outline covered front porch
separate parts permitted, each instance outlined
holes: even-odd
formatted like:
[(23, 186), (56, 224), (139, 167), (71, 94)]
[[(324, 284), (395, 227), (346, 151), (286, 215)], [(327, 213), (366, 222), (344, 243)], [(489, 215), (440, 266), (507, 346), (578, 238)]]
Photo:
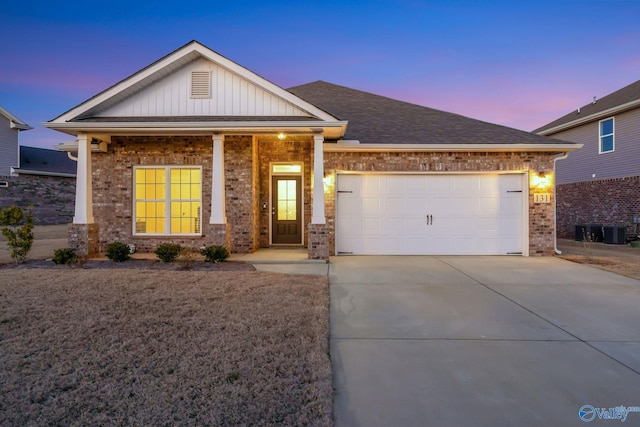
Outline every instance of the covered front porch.
[(223, 245), (233, 254), (252, 254), (258, 249), (283, 246), (305, 251), (308, 259), (327, 260), (330, 254), (325, 212), (323, 151), (324, 137), (322, 132), (279, 132), (248, 135), (217, 133), (206, 135), (128, 135), (80, 134), (76, 143), (58, 147), (76, 154), (78, 165), (75, 214), (69, 235), (69, 245), (82, 255), (93, 256), (105, 252), (107, 244), (117, 241), (135, 245), (140, 252), (152, 253), (158, 244), (168, 242), (189, 246), (196, 250), (202, 246)]

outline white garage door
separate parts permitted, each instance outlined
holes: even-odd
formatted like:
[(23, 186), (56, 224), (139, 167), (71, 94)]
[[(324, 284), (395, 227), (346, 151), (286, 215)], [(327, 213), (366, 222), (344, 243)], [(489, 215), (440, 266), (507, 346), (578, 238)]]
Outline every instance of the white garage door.
[(336, 250), (338, 254), (441, 255), (496, 255), (521, 254), (523, 250), (523, 174), (467, 175), (376, 175), (339, 174), (337, 180), (336, 209)]

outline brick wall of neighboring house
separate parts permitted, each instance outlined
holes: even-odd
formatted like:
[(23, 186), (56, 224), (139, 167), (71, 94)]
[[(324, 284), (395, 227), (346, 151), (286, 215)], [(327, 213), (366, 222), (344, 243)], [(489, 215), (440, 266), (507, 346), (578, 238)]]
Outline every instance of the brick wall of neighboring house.
[(593, 223), (608, 225), (623, 225), (629, 227), (627, 232), (634, 232), (633, 216), (640, 216), (640, 176), (598, 180), (557, 185), (557, 217), (558, 237), (574, 239), (575, 235), (575, 225)]
[[(541, 153), (462, 153), (452, 152), (432, 153), (410, 152), (396, 153), (345, 153), (325, 152), (325, 174), (337, 171), (386, 172), (411, 171), (420, 172), (474, 172), (497, 171), (553, 171), (553, 154)], [(529, 206), (529, 252), (530, 256), (553, 255), (554, 250), (553, 193), (551, 204), (534, 204), (533, 199), (534, 189), (530, 189)], [(325, 193), (327, 206), (326, 212), (328, 226), (330, 233), (330, 245), (331, 255), (335, 255), (335, 191)], [(554, 193), (552, 189), (544, 192)]]
[[(313, 152), (311, 137), (289, 135), (285, 141), (280, 141), (274, 138), (259, 138), (258, 145), (258, 160), (260, 173), (259, 192), (259, 208), (260, 222), (259, 226), (260, 238), (260, 247), (269, 247), (270, 243), (269, 225), (271, 217), (270, 207), (270, 162), (303, 162), (303, 216), (304, 230), (306, 231), (311, 220), (312, 197), (311, 190), (311, 176)], [(309, 237), (303, 232), (305, 246)], [(267, 205), (266, 209), (261, 208), (263, 203)]]
[(75, 177), (58, 177), (39, 175), (28, 175), (24, 174), (16, 177), (1, 177), (0, 181), (8, 182), (8, 187), (0, 187), (0, 210), (13, 204), (25, 209), (33, 205), (34, 221), (36, 225), (64, 224), (72, 222), (75, 204)]

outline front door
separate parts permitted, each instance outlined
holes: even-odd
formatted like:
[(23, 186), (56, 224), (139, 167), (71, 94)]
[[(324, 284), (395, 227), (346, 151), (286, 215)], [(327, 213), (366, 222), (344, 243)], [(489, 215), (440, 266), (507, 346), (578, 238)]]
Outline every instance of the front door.
[(302, 227), (301, 176), (272, 176), (272, 244), (302, 244)]

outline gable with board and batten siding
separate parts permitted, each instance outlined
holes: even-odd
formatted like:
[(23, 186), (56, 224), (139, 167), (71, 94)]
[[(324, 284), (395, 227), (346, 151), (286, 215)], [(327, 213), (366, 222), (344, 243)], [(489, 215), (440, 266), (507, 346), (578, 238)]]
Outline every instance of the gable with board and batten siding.
[[(254, 83), (205, 58), (199, 58), (175, 71), (161, 80), (153, 83), (129, 98), (96, 114), (95, 117), (132, 117), (171, 116), (287, 116), (309, 117), (310, 113), (294, 105), (290, 102), (268, 91)], [(200, 79), (200, 92), (203, 87), (203, 79), (210, 84), (207, 96), (192, 94), (194, 75)]]

